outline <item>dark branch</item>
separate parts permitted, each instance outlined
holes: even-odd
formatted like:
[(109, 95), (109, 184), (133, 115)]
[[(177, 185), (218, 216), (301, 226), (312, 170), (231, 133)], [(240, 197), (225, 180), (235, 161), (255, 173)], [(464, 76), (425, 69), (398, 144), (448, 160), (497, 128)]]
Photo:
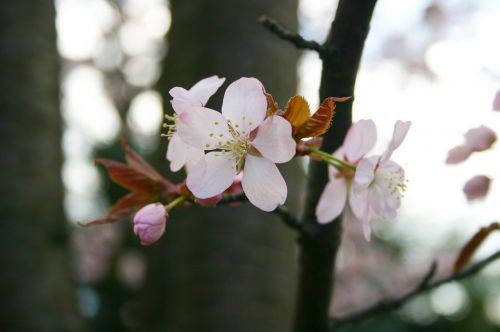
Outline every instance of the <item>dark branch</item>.
[[(284, 206), (279, 206), (272, 213), (278, 215), (283, 223), (287, 226), (297, 231), (304, 234), (305, 230), (299, 220)], [(236, 194), (234, 195), (225, 195), (218, 204), (225, 205), (238, 202), (245, 202), (248, 200), (245, 194)]]
[(498, 251), (486, 258), (472, 265), (468, 268), (459, 273), (447, 277), (429, 284), (429, 282), (436, 269), (436, 265), (434, 262), (430, 270), (416, 288), (401, 296), (402, 297), (382, 300), (373, 306), (360, 311), (341, 317), (331, 319), (332, 326), (337, 327), (360, 322), (380, 313), (399, 308), (405, 303), (415, 297), (423, 293), (449, 282), (461, 280), (471, 276), (475, 274), (500, 257), (500, 249)]
[(293, 33), (285, 28), (276, 21), (270, 18), (262, 15), (259, 19), (259, 22), (272, 33), (282, 39), (291, 43), (298, 49), (306, 49), (313, 50), (317, 52), (322, 56), (327, 50), (325, 47), (317, 42), (304, 39), (301, 35), (297, 33)]

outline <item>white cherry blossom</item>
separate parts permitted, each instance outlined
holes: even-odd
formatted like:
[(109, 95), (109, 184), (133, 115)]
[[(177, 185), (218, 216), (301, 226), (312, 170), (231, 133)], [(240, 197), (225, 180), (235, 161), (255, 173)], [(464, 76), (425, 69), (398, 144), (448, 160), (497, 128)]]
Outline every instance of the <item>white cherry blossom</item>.
[(221, 113), (204, 107), (192, 107), (178, 116), (177, 132), (183, 141), (195, 148), (205, 150), (206, 154), (200, 160), (189, 172), (186, 183), (191, 192), (198, 198), (203, 199), (215, 196), (225, 191), (233, 182), (235, 176), (243, 170), (242, 187), (250, 202), (264, 211), (272, 211), (279, 205), (284, 203), (287, 195), (287, 186), (275, 163), (283, 163), (289, 161), (295, 154), (296, 144), (292, 137), (292, 129), (290, 123), (280, 116), (271, 116), (266, 118), (267, 102), (262, 84), (256, 78), (242, 78), (230, 84), (225, 93)]
[(166, 158), (170, 161), (170, 167), (171, 171), (175, 172), (179, 170), (185, 165), (189, 171), (200, 159), (204, 154), (203, 150), (195, 148), (183, 142), (175, 130), (179, 115), (193, 107), (198, 107), (203, 106), (207, 103), (209, 99), (218, 89), (224, 83), (225, 79), (217, 76), (212, 76), (201, 80), (194, 85), (191, 89), (187, 90), (181, 87), (174, 87), (169, 92), (173, 99), (171, 102), (175, 113), (173, 116), (168, 116), (167, 119), (172, 121), (172, 124), (166, 125), (169, 130), (167, 135), (169, 138), (169, 144), (167, 148)]

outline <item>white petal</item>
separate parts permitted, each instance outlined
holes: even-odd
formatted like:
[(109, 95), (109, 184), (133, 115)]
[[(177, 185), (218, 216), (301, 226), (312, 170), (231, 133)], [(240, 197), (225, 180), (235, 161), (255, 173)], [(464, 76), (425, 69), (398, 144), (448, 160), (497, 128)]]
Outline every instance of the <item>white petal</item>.
[(191, 93), (185, 89), (180, 87), (173, 87), (169, 92), (173, 99), (171, 102), (174, 110), (178, 115), (194, 107), (198, 107), (202, 106), (201, 101), (197, 100), (197, 99), (192, 97)]
[(346, 203), (347, 193), (346, 181), (342, 178), (334, 178), (329, 181), (325, 188), (320, 197), (319, 202), (316, 208), (316, 215), (317, 219), (320, 224), (325, 224), (333, 220), (339, 216), (344, 209)]
[(369, 188), (356, 188), (352, 186), (349, 195), (349, 204), (353, 213), (357, 218), (361, 220), (368, 219), (370, 214), (369, 205)]
[(222, 113), (226, 119), (231, 120), (231, 123), (236, 130), (245, 136), (262, 123), (266, 115), (267, 109), (267, 100), (264, 94), (264, 88), (260, 81), (254, 78), (242, 78), (229, 85), (224, 96), (222, 108)]
[(373, 181), (375, 174), (375, 166), (376, 168), (378, 157), (366, 158), (361, 160), (356, 168), (354, 179), (354, 184), (363, 186), (367, 186)]
[(186, 162), (186, 147), (188, 147), (180, 138), (177, 133), (174, 133), (168, 144), (166, 157), (170, 162), (170, 168), (172, 172), (176, 172), (180, 170)]
[(198, 101), (204, 106), (208, 101), (211, 96), (215, 93), (224, 82), (226, 78), (220, 78), (217, 76), (212, 76), (201, 80), (194, 85), (189, 91), (191, 96)]
[(355, 163), (371, 150), (375, 144), (377, 139), (377, 133), (375, 123), (371, 120), (360, 120), (352, 125), (347, 134), (344, 140), (343, 145), (344, 153), (350, 163)]
[(198, 149), (209, 150), (215, 149), (218, 141), (232, 139), (225, 119), (219, 112), (203, 107), (198, 107), (182, 113), (179, 116), (179, 120), (177, 123), (177, 132), (182, 140), (186, 143)]
[(186, 168), (186, 172), (189, 173), (194, 166), (199, 162), (199, 160), (203, 158), (205, 154), (204, 150), (198, 149), (188, 145), (185, 145), (186, 149), (186, 159), (185, 164)]
[(410, 121), (404, 122), (397, 120), (394, 126), (393, 135), (387, 149), (383, 154), (381, 160), (384, 161), (391, 159), (392, 154), (401, 144), (405, 138), (409, 130), (411, 123)]
[(262, 210), (267, 211), (273, 211), (277, 206), (282, 204), (285, 202), (287, 194), (287, 187), (283, 178), (275, 164), (271, 161), (265, 158), (247, 155), (245, 161), (242, 185), (244, 192), (251, 203)]
[(280, 163), (287, 162), (292, 159), (296, 152), (296, 145), (295, 141), (292, 137), (292, 129), (290, 123), (282, 117), (278, 116), (269, 117), (259, 126), (256, 138), (252, 141), (252, 145), (265, 157), (275, 163)]
[(212, 197), (222, 193), (232, 184), (236, 173), (234, 161), (229, 161), (227, 157), (216, 152), (211, 152), (202, 157), (198, 163), (189, 170), (186, 182), (187, 186), (194, 196), (198, 198), (204, 199)]

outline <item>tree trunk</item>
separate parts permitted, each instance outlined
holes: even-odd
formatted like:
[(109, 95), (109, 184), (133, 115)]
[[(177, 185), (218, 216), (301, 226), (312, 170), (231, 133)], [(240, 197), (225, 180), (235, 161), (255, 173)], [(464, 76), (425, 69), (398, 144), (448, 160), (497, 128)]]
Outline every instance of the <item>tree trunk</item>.
[(0, 181), (2, 196), (0, 203), (0, 305), (0, 331), (32, 331), (36, 332), (71, 331), (80, 331), (80, 321), (76, 313), (74, 291), (71, 277), (67, 244), (68, 240), (62, 206), (63, 192), (61, 178), (61, 122), (59, 110), (59, 80), (58, 55), (56, 50), (55, 11), (52, 2), (22, 0), (3, 2), (0, 11), (0, 146), (2, 151)]
[[(288, 331), (290, 327), (296, 278), (294, 233), (281, 224), (276, 216), (264, 213), (247, 203), (237, 207), (175, 209), (169, 219), (166, 235), (158, 245), (149, 248), (149, 295), (154, 294), (157, 298), (150, 298), (146, 320), (151, 331), (215, 331), (219, 332), (258, 331)], [(257, 77), (282, 105), (296, 90), (296, 64), (298, 53), (263, 29), (256, 21), (262, 13), (279, 19), (293, 29), (297, 27), (297, 0), (275, 1), (262, 0), (250, 1), (216, 0), (212, 1), (197, 0), (189, 1), (173, 0), (171, 4), (173, 23), (168, 39), (168, 52), (159, 89), (163, 94), (166, 112), (171, 113), (168, 90), (175, 86), (190, 87), (200, 79), (213, 75), (218, 75), (227, 79), (223, 89), (208, 103), (211, 108), (220, 109), (224, 87), (241, 76)], [(300, 183), (289, 182), (289, 197), (286, 204), (297, 211), (297, 194)], [(289, 175), (298, 173), (296, 165), (285, 170)], [(162, 166), (167, 168), (162, 148)]]

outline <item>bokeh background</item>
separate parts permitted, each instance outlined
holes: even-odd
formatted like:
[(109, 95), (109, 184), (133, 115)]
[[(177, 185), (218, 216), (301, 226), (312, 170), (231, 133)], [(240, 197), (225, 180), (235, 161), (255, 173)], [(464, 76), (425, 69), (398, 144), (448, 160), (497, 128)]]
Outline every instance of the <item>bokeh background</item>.
[[(300, 52), (263, 29), (256, 20), (264, 13), (307, 38), (323, 42), (334, 14), (336, 0), (235, 1), (231, 0), (57, 0), (53, 3), (25, 0), (0, 4), (0, 78), (2, 173), (0, 252), (0, 330), (11, 331), (288, 331), (292, 314), (296, 273), (294, 234), (273, 218), (247, 205), (209, 209), (195, 208), (177, 212), (170, 218), (165, 237), (152, 247), (142, 248), (132, 233), (130, 221), (87, 229), (78, 228), (75, 223), (98, 218), (124, 191), (110, 182), (94, 162), (95, 157), (123, 159), (118, 141), (121, 136), (171, 180), (181, 180), (183, 175), (169, 173), (165, 157), (166, 141), (159, 136), (164, 112), (171, 113), (168, 90), (176, 85), (188, 88), (202, 78), (217, 75), (228, 78), (225, 85), (242, 76), (257, 76), (283, 107), (289, 97), (298, 94), (305, 96), (313, 109), (317, 108), (321, 61), (314, 52)], [(493, 148), (457, 165), (445, 165), (447, 150), (463, 142), (463, 133), (484, 123), (500, 134), (500, 113), (491, 111), (493, 99), (500, 86), (500, 2), (493, 0), (420, 0), (416, 1), (378, 0), (358, 77), (353, 119), (372, 118), (380, 133), (375, 152), (384, 150), (396, 119), (413, 121), (411, 132), (393, 158), (405, 167), (409, 183), (398, 219), (374, 222), (375, 239), (368, 244), (362, 238), (360, 225), (346, 225), (340, 255), (332, 314), (343, 314), (414, 286), (435, 259), (438, 263), (438, 276), (446, 276), (459, 249), (477, 229), (497, 219), (500, 188), (495, 179), (500, 169), (500, 150)], [(344, 327), (344, 331), (496, 331), (500, 329), (500, 265), (498, 261), (467, 282), (447, 284), (408, 303), (399, 311), (381, 315), (360, 325)], [(299, 213), (307, 159), (303, 159), (284, 168), (289, 185), (288, 207)], [(468, 204), (462, 191), (463, 184), (476, 173), (494, 178), (488, 197)], [(483, 258), (497, 249), (500, 237), (494, 234), (475, 255)], [(208, 104), (217, 110), (223, 97), (220, 91)]]

